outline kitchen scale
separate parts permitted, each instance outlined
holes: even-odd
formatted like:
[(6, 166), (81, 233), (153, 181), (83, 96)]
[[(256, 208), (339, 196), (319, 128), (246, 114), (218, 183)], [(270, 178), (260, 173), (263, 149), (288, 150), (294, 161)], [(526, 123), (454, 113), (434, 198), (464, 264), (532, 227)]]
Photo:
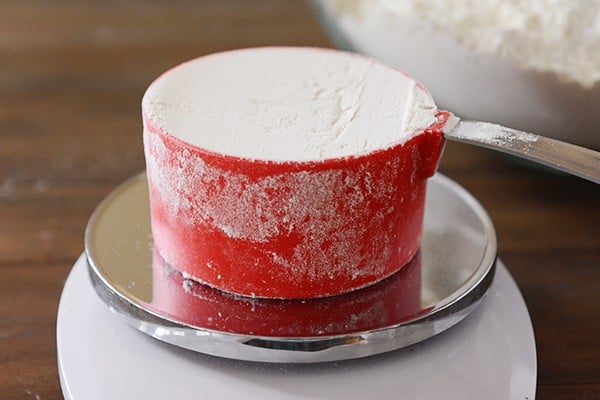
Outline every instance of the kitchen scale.
[[(188, 279), (165, 263), (152, 246), (146, 177), (142, 174), (128, 180), (104, 200), (90, 219), (86, 233), (86, 253), (76, 263), (63, 292), (58, 316), (57, 337), (61, 381), (65, 398), (159, 398), (193, 394), (271, 398), (358, 398), (369, 389), (379, 397), (403, 395), (461, 398), (499, 393), (499, 398), (534, 398), (536, 375), (535, 345), (529, 316), (518, 289), (503, 265), (496, 261), (496, 237), (490, 218), (474, 198), (458, 185), (439, 173), (429, 181), (422, 246), (416, 257), (397, 274), (369, 288), (339, 296), (309, 300), (270, 300), (233, 296)], [(464, 322), (445, 332), (468, 316)]]

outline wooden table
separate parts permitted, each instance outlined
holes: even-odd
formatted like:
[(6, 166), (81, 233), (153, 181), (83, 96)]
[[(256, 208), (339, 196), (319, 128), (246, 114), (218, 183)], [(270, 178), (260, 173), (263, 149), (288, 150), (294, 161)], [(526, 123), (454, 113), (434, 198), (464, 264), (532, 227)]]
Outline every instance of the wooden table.
[[(146, 86), (162, 71), (186, 59), (221, 50), (260, 45), (331, 45), (305, 3), (297, 0), (223, 1), (150, 1), (105, 2), (86, 0), (27, 1), (0, 1), (0, 399), (60, 399), (61, 395), (57, 371), (55, 332), (56, 313), (63, 282), (83, 248), (83, 231), (91, 211), (116, 185), (144, 168), (141, 137), (140, 100)], [(600, 187), (584, 181), (525, 167), (495, 153), (462, 145), (448, 144), (441, 170), (471, 191), (487, 209), (495, 223), (499, 239), (500, 255), (518, 282), (529, 308), (537, 339), (539, 399), (600, 399)]]

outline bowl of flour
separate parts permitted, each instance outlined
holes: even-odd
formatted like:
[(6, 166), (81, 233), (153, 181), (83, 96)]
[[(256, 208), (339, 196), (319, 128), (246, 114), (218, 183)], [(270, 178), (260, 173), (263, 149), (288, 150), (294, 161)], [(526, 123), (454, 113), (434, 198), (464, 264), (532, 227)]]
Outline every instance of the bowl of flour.
[(337, 46), (381, 59), (406, 71), (427, 87), (440, 106), (450, 110), (462, 118), (488, 121), (590, 147), (600, 148), (600, 0), (534, 0), (525, 2), (513, 0), (312, 0), (312, 4), (325, 28)]

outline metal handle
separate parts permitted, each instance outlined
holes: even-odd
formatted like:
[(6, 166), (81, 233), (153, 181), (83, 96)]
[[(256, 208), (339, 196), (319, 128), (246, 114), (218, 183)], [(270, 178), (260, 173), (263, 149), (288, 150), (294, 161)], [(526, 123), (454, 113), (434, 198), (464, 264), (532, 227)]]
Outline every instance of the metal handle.
[(541, 136), (486, 122), (472, 121), (460, 121), (447, 132), (445, 132), (445, 137), (451, 140), (475, 145), (507, 153), (545, 165), (581, 177), (600, 185), (600, 152)]

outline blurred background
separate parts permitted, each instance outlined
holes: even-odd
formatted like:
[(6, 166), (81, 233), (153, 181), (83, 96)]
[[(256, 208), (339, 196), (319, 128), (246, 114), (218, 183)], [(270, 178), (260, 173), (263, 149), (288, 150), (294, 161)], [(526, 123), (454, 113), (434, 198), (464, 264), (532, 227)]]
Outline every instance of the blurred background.
[[(89, 216), (99, 201), (121, 182), (144, 169), (141, 135), (140, 101), (147, 85), (161, 72), (190, 58), (223, 50), (266, 45), (334, 46), (308, 2), (296, 0), (129, 0), (125, 1), (59, 0), (0, 1), (0, 399), (62, 399), (57, 372), (55, 333), (56, 312), (62, 287), (72, 265), (83, 250), (83, 233)], [(526, 167), (486, 150), (449, 143), (440, 170), (472, 192), (490, 213), (499, 237), (500, 255), (514, 276), (530, 309), (538, 347), (538, 399), (599, 398), (600, 378), (598, 373), (600, 318), (600, 189), (591, 183)]]

